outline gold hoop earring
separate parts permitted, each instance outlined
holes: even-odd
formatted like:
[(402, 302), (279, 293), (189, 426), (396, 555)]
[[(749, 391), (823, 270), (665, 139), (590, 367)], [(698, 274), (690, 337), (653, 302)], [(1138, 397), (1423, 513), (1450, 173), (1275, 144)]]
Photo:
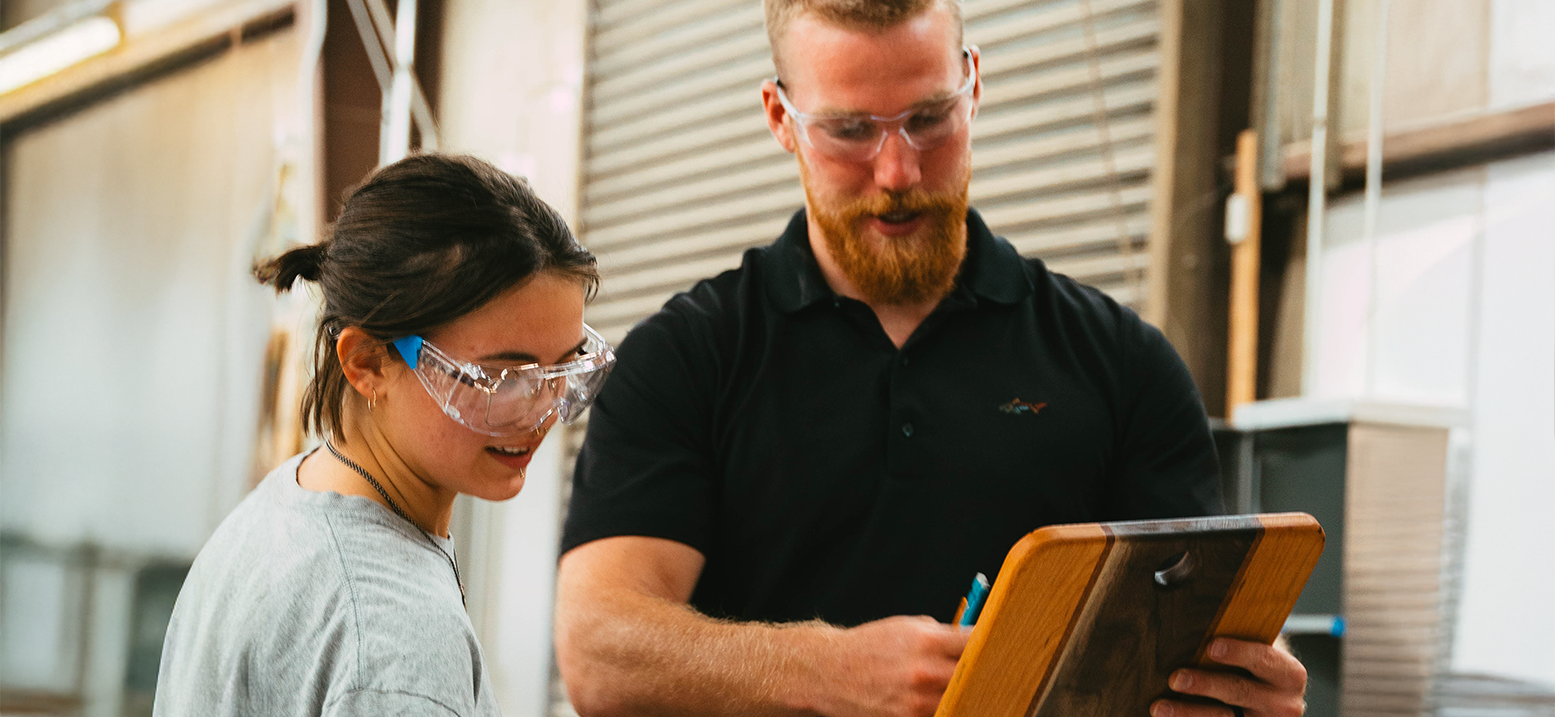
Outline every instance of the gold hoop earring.
[(376, 392), (376, 388), (372, 389), (373, 394), (368, 402), (368, 406), (370, 413), (373, 409), (377, 397)]

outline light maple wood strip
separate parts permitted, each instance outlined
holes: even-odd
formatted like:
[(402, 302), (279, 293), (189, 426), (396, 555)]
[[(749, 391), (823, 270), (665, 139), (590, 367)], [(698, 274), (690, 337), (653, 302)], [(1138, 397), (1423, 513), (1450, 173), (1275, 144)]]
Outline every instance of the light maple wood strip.
[[(1324, 548), (1324, 532), (1315, 519), (1305, 513), (1285, 513), (1259, 516), (1264, 532), (1246, 561), (1247, 566), (1237, 580), (1235, 589), (1227, 598), (1227, 605), (1211, 630), (1211, 635), (1268, 643), (1272, 643), (1289, 614), (1269, 610), (1271, 605), (1291, 605), (1300, 593)], [(1207, 638), (1196, 659), (1198, 665), (1211, 664), (1204, 654), (1209, 642)]]
[[(1107, 534), (1096, 524), (1057, 527), (1026, 536), (1012, 548), (985, 603), (983, 615), (1010, 613), (1023, 619), (1001, 622), (997, 634), (988, 628), (994, 621), (979, 619), (935, 716), (964, 715), (1022, 715), (1046, 669), (1054, 659), (1073, 615), (1084, 597), (1107, 546)], [(1004, 671), (967, 669), (981, 661), (1009, 667)]]

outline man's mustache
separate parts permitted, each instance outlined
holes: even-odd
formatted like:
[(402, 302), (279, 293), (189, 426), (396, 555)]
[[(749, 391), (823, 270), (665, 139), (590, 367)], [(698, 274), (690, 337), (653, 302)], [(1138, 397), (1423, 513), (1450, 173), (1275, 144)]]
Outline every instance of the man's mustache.
[(910, 190), (905, 192), (887, 192), (870, 197), (862, 198), (850, 204), (843, 213), (849, 216), (877, 215), (901, 212), (920, 213), (947, 212), (959, 205), (960, 196), (943, 193), (932, 194), (919, 190)]

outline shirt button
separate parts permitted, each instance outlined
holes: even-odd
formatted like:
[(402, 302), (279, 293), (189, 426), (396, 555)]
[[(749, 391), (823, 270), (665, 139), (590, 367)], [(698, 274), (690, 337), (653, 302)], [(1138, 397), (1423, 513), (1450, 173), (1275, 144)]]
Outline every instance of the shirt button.
[(914, 431), (913, 426), (910, 422), (903, 424), (901, 428), (903, 435), (910, 438), (913, 434)]
[(903, 356), (901, 361), (903, 366), (911, 365), (910, 364), (910, 360), (907, 356)]

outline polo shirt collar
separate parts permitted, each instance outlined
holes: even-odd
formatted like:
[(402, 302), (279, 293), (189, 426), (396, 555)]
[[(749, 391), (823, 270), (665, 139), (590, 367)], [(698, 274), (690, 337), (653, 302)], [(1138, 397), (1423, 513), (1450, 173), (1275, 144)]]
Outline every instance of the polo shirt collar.
[[(787, 314), (819, 302), (831, 300), (837, 296), (825, 281), (809, 244), (806, 212), (802, 209), (794, 214), (783, 233), (768, 253), (764, 266), (764, 282), (775, 308)], [(968, 253), (958, 280), (957, 291), (969, 290), (978, 297), (1002, 304), (1015, 304), (1032, 292), (1032, 283), (1025, 270), (1026, 262), (1008, 242), (993, 235), (976, 210), (969, 207), (967, 217)]]

